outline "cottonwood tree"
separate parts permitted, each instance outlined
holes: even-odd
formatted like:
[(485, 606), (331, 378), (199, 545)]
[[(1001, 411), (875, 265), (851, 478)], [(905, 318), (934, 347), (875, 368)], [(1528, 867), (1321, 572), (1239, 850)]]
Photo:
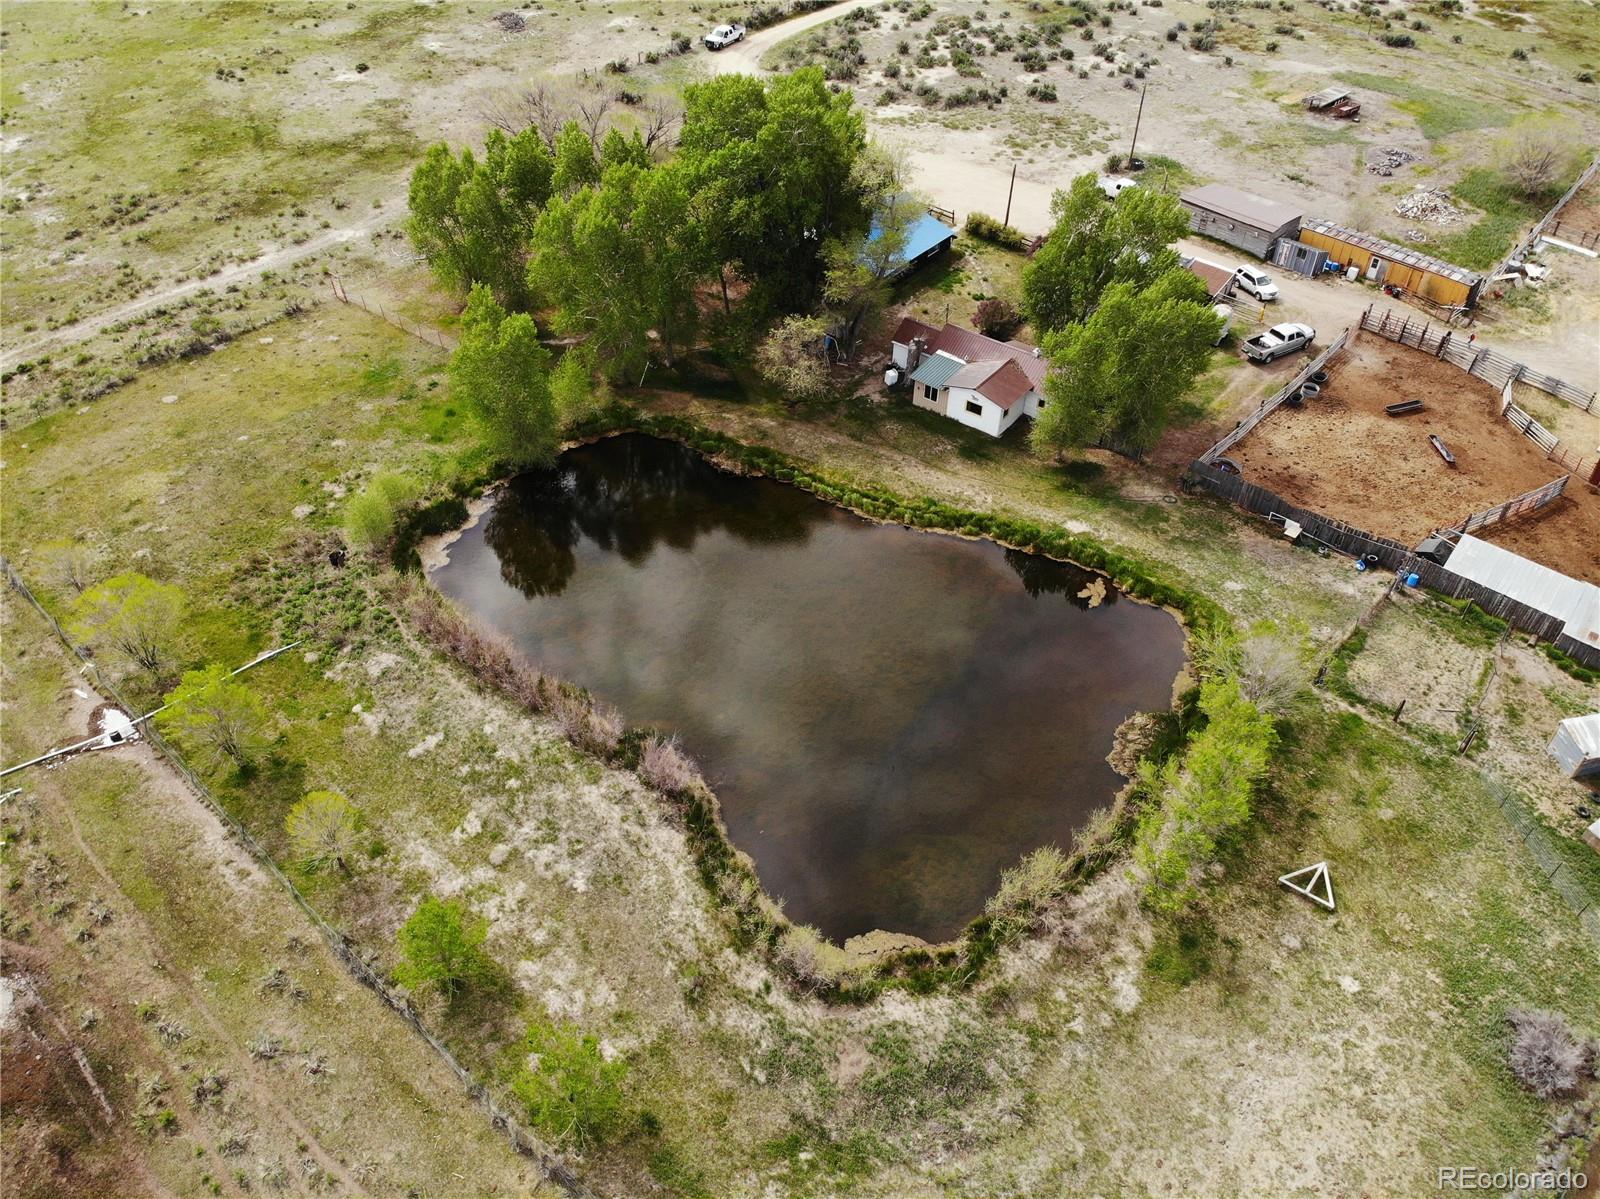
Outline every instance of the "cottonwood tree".
[(1116, 282), (1107, 287), (1093, 313), (1084, 322), (1071, 324), (1045, 336), (1042, 348), (1050, 363), (1044, 386), (1045, 404), (1030, 433), (1033, 448), (1046, 455), (1107, 442), (1127, 452), (1141, 452), (1156, 444), (1177, 402), (1205, 368), (1223, 323), (1208, 305), (1203, 284), (1182, 268), (1167, 273), (1141, 292), (1130, 282)]
[(98, 648), (111, 648), (142, 669), (156, 675), (177, 634), (186, 604), (182, 590), (174, 584), (160, 583), (136, 572), (113, 577), (84, 591), (73, 604), (67, 630), (76, 638)]
[(1036, 329), (1049, 332), (1086, 319), (1096, 310), (1109, 286), (1120, 281), (1142, 289), (1180, 266), (1180, 257), (1170, 244), (1189, 231), (1188, 218), (1176, 198), (1144, 187), (1127, 188), (1113, 201), (1101, 191), (1094, 175), (1079, 176), (1067, 190), (1055, 192), (1052, 202), (1053, 227), (1044, 244), (1025, 267), (1022, 279), (1023, 308)]
[(258, 697), (219, 663), (198, 670), (184, 672), (178, 686), (166, 697), (167, 707), (155, 717), (157, 725), (187, 749), (205, 752), (218, 764), (228, 762), (244, 770), (269, 744), (269, 716)]
[(485, 445), (500, 461), (514, 467), (542, 464), (553, 460), (558, 446), (559, 424), (550, 389), (550, 354), (540, 343), (532, 318), (525, 314), (508, 314), (484, 284), (473, 287), (461, 323), (461, 339), (448, 367), (453, 395), (467, 407), (480, 427)]
[(649, 360), (653, 334), (668, 365), (691, 342), (697, 316), (692, 289), (707, 272), (710, 261), (701, 225), (693, 218), (685, 173), (676, 163), (647, 168), (627, 159), (606, 169), (598, 184), (552, 201), (536, 225), (529, 279), (537, 291), (557, 309), (557, 324), (563, 331), (583, 334), (600, 370), (613, 379), (636, 381)]
[(525, 302), (524, 249), (537, 215), (550, 196), (556, 164), (537, 131), (528, 128), (510, 137), (500, 129), (490, 129), (482, 162), (467, 148), (456, 157), (443, 142), (430, 148), (412, 175), (409, 193), (409, 230), (412, 241), (444, 282), (460, 289), (487, 282), (504, 304), (517, 305)]
[(1309, 688), (1313, 671), (1309, 639), (1271, 621), (1262, 621), (1241, 635), (1228, 631), (1214, 631), (1200, 639), (1199, 654), (1202, 665), (1207, 672), (1236, 679), (1244, 697), (1267, 715), (1280, 716), (1289, 712)]
[(827, 387), (828, 367), (823, 355), (823, 339), (828, 324), (822, 317), (792, 316), (781, 320), (759, 344), (755, 357), (757, 369), (765, 379), (790, 398), (808, 398), (818, 395)]
[(569, 120), (558, 134), (554, 147), (554, 169), (552, 185), (554, 194), (558, 196), (569, 196), (578, 189), (597, 183), (601, 174), (593, 140), (575, 120)]
[(835, 238), (824, 249), (825, 272), (823, 298), (839, 318), (837, 328), (839, 341), (846, 354), (853, 355), (862, 331), (886, 307), (891, 295), (893, 277), (906, 263), (906, 252), (912, 227), (926, 212), (926, 204), (904, 187), (907, 171), (903, 159), (874, 143), (859, 156), (852, 171), (852, 187), (873, 216), (870, 228), (855, 235)]
[(285, 828), (297, 857), (309, 869), (314, 870), (331, 863), (341, 871), (346, 871), (346, 860), (357, 848), (361, 821), (359, 811), (340, 793), (325, 790), (311, 792), (292, 806), (285, 818)]
[(870, 213), (851, 177), (857, 160), (866, 145), (864, 120), (848, 91), (831, 92), (819, 68), (806, 68), (766, 81), (734, 74), (687, 87), (678, 156), (689, 178), (697, 212), (711, 240), (714, 263), (731, 265), (756, 290), (758, 303), (793, 311), (808, 307), (816, 297), (824, 272), (821, 248), (833, 239), (855, 236), (866, 229)]
[(1573, 171), (1581, 152), (1582, 138), (1579, 130), (1569, 121), (1559, 117), (1535, 115), (1515, 122), (1495, 144), (1495, 156), (1502, 172), (1516, 190), (1526, 197), (1539, 197), (1552, 190), (1557, 183)]
[(487, 936), (487, 921), (468, 912), (461, 902), (426, 896), (397, 933), (397, 942), (403, 960), (395, 967), (395, 979), (410, 990), (435, 989), (449, 1001), (465, 987), (485, 979), (492, 973), (492, 963), (481, 947)]

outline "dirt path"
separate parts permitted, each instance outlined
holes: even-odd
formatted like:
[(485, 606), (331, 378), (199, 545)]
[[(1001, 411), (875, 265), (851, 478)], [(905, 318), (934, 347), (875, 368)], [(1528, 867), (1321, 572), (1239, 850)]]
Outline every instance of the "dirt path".
[(256, 257), (202, 278), (193, 278), (153, 291), (21, 343), (0, 348), (0, 369), (8, 369), (42, 354), (89, 339), (115, 324), (133, 318), (151, 309), (207, 289), (221, 291), (232, 285), (255, 281), (263, 271), (281, 269), (323, 251), (367, 235), (397, 217), (405, 201), (389, 201), (353, 225), (326, 230), (300, 244), (264, 245)]
[(841, 4), (793, 18), (757, 32), (749, 33), (744, 40), (724, 50), (707, 55), (711, 73), (715, 75), (738, 73), (757, 74), (761, 72), (759, 60), (766, 51), (787, 38), (839, 18), (852, 8), (874, 8), (881, 0), (867, 0), (855, 5)]

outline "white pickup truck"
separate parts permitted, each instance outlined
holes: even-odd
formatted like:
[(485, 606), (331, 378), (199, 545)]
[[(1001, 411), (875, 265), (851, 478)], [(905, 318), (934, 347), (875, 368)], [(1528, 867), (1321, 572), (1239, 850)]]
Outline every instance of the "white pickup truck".
[(708, 34), (704, 36), (703, 43), (710, 51), (717, 51), (744, 39), (746, 32), (745, 27), (739, 24), (724, 24), (716, 27)]
[(1315, 330), (1304, 323), (1282, 323), (1241, 343), (1246, 357), (1258, 363), (1266, 363), (1291, 353), (1308, 348), (1314, 342)]

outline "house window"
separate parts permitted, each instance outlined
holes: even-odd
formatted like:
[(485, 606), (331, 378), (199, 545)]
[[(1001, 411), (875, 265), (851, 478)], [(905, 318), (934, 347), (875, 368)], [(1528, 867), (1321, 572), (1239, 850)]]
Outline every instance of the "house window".
[(922, 386), (924, 400), (930, 403), (935, 402), (937, 397), (937, 391), (932, 385), (924, 383)]
[(1047, 405), (1048, 401), (1041, 398), (1037, 404), (1037, 408), (1042, 411)]
[(968, 400), (965, 406), (967, 412), (974, 415), (982, 415), (983, 411), (982, 405), (976, 401)]

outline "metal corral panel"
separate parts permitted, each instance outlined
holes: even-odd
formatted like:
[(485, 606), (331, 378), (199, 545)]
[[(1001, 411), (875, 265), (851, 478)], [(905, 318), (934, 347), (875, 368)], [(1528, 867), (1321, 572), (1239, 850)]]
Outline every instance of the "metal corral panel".
[(1343, 266), (1355, 264), (1365, 276), (1374, 257), (1382, 264), (1380, 280), (1450, 307), (1472, 307), (1476, 302), (1485, 276), (1403, 246), (1318, 218), (1308, 218), (1299, 232), (1299, 240), (1307, 245), (1326, 250), (1330, 259)]
[(1470, 535), (1462, 535), (1444, 568), (1450, 573), (1487, 587), (1521, 603), (1565, 622), (1563, 634), (1579, 644), (1600, 648), (1600, 587), (1572, 578)]
[(1600, 712), (1566, 719), (1559, 724), (1555, 735), (1547, 750), (1558, 762), (1564, 774), (1569, 777), (1578, 778), (1600, 773)]

